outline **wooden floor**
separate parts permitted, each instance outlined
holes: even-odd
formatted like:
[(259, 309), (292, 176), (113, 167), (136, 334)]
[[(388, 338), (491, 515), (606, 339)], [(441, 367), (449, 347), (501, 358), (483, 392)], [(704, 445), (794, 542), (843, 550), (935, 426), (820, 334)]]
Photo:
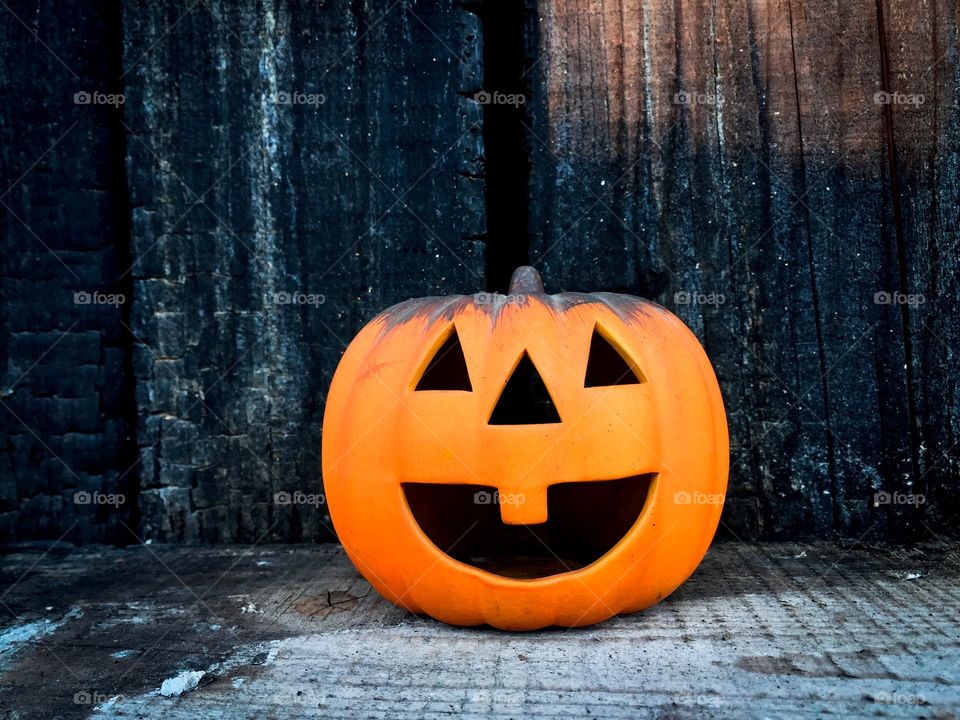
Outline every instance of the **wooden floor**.
[(813, 544), (722, 544), (715, 545), (694, 577), (665, 602), (645, 612), (586, 629), (510, 634), (482, 628), (455, 629), (398, 610), (379, 598), (357, 574), (337, 546), (295, 546), (194, 548), (153, 546), (89, 550), (23, 548), (2, 558), (0, 609), (6, 614), (0, 636), (0, 716), (7, 718), (60, 717), (281, 718), (305, 715), (328, 718), (392, 717), (417, 719), (438, 717), (777, 718), (841, 716), (954, 718), (960, 715), (960, 550), (943, 544), (904, 549)]

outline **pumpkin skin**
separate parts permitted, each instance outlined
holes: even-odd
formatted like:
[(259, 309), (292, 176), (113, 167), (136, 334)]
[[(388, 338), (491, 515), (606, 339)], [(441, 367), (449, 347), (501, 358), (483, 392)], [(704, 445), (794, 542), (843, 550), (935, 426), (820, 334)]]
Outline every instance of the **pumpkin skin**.
[[(727, 481), (729, 450), (723, 402), (712, 367), (697, 339), (677, 317), (654, 303), (621, 294), (544, 293), (535, 269), (517, 269), (509, 294), (413, 299), (390, 308), (371, 321), (349, 345), (336, 371), (327, 399), (322, 436), (323, 479), (332, 522), (347, 554), (362, 575), (387, 599), (405, 608), (457, 626), (485, 624), (514, 632), (550, 626), (583, 626), (648, 607), (670, 594), (693, 572), (705, 554), (718, 525)], [(497, 488), (501, 522), (535, 531), (548, 519), (555, 485), (648, 477), (642, 509), (610, 551), (582, 567), (528, 579), (497, 574), (452, 557), (430, 539), (412, 512), (406, 482), (420, 486), (473, 485)], [(513, 372), (525, 356), (534, 364), (559, 415), (559, 423), (493, 424), (488, 422)], [(453, 331), (457, 334), (469, 375), (470, 390), (417, 390), (419, 381)], [(620, 354), (639, 381), (632, 384), (584, 387), (593, 333), (599, 332)], [(583, 521), (602, 525), (593, 515)], [(523, 502), (502, 502), (513, 496)]]

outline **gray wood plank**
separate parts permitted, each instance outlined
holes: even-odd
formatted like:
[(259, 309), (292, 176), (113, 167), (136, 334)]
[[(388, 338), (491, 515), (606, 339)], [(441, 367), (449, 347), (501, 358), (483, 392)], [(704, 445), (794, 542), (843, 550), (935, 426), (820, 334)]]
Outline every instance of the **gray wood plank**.
[[(336, 546), (177, 548), (162, 546), (7, 556), (3, 565), (4, 603), (18, 616), (0, 629), (0, 705), (13, 717), (326, 717), (624, 717), (950, 717), (960, 711), (960, 645), (955, 618), (960, 610), (960, 558), (956, 546), (930, 544), (909, 549), (808, 543), (752, 544), (716, 543), (694, 576), (666, 601), (643, 612), (584, 629), (509, 634), (485, 628), (457, 629), (399, 611), (373, 593)], [(186, 672), (195, 672), (196, 687), (169, 698), (158, 690)]]

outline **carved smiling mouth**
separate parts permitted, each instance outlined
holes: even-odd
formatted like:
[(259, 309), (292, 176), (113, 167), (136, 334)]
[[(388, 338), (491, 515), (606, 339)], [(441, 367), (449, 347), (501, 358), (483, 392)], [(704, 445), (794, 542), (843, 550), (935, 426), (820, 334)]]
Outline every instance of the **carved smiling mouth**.
[(402, 487), (410, 510), (419, 527), (435, 546), (455, 560), (496, 575), (517, 579), (538, 579), (581, 569), (601, 558), (625, 536), (638, 520), (645, 505), (655, 473), (613, 480), (563, 483), (550, 486), (547, 491), (548, 518), (545, 523), (533, 525), (508, 525), (502, 522), (498, 502), (520, 502), (522, 498), (497, 496), (495, 488), (469, 484), (402, 483)]

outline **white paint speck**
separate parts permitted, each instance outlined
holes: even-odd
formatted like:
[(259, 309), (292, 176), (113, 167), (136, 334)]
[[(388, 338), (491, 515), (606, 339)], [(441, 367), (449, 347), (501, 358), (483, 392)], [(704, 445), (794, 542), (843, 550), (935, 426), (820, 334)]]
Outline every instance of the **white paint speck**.
[(184, 670), (174, 677), (164, 680), (158, 691), (161, 696), (168, 697), (177, 697), (196, 688), (206, 673), (203, 671), (194, 671)]

